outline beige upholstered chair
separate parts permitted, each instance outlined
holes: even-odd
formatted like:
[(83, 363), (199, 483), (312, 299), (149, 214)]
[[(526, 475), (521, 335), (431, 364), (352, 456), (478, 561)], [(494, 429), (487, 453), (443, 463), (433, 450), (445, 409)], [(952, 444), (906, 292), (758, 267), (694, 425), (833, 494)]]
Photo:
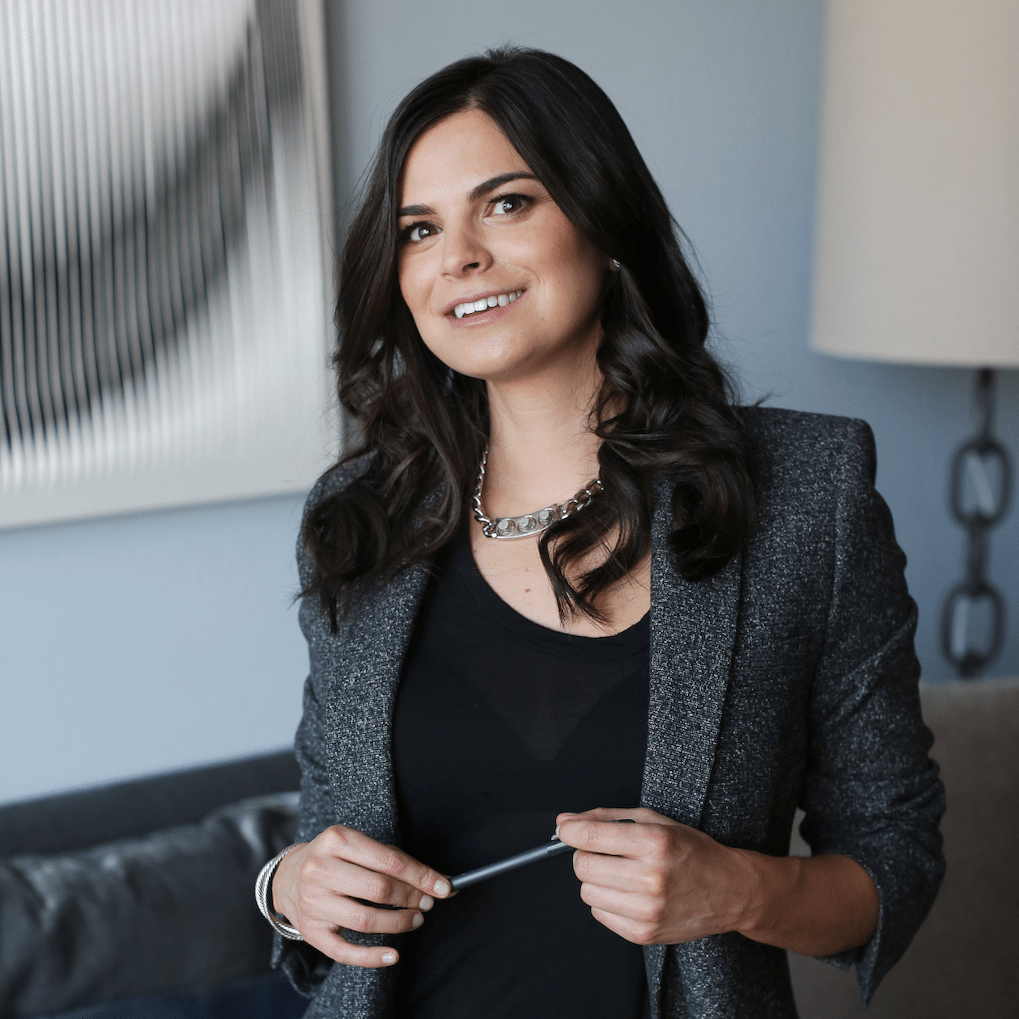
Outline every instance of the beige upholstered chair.
[[(931, 914), (902, 960), (883, 981), (866, 1013), (861, 1012), (854, 972), (843, 972), (822, 962), (789, 954), (801, 1019), (837, 1019), (864, 1014), (871, 1019), (1003, 1019), (1019, 1016), (1019, 679), (923, 684), (924, 718), (936, 737), (932, 755), (940, 763), (947, 794), (947, 810), (943, 824), (948, 871)], [(808, 848), (795, 836), (792, 851), (806, 853)]]

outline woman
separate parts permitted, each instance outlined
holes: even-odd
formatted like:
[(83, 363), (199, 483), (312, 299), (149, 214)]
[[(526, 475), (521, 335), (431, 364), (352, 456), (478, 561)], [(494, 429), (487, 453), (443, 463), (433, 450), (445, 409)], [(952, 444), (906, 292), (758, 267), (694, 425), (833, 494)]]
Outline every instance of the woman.
[[(450, 65), (414, 89), (393, 115), (343, 254), (338, 312), (340, 400), (361, 427), (363, 444), (321, 480), (310, 497), (299, 553), (311, 666), (297, 748), (302, 767), (302, 841), (266, 871), (278, 928), (294, 938), (276, 951), (298, 986), (316, 997), (308, 1016), (613, 1016), (794, 1016), (785, 949), (856, 963), (864, 999), (905, 948), (932, 902), (943, 868), (937, 825), (944, 802), (919, 712), (912, 635), (916, 620), (887, 511), (873, 489), (873, 440), (862, 422), (731, 406), (724, 376), (704, 347), (709, 318), (663, 199), (611, 102), (578, 67), (542, 51), (504, 50)], [(552, 829), (577, 852), (450, 895), (448, 876), (540, 844)], [(795, 806), (804, 806), (811, 859), (786, 857)]]

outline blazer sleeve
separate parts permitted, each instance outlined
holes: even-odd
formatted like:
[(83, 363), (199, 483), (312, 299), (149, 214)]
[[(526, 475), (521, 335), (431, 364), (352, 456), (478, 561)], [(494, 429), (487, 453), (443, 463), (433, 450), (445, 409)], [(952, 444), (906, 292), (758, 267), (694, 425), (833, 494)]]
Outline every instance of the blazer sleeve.
[[(325, 678), (313, 672), (305, 681), (302, 717), (295, 736), (294, 749), (301, 773), (297, 842), (309, 842), (336, 821), (330, 780), (325, 760), (325, 743), (321, 705), (325, 692), (320, 688)], [(274, 936), (272, 967), (282, 967), (297, 991), (311, 997), (327, 976), (333, 964), (331, 959), (306, 943), (284, 939), (277, 932)], [(304, 598), (300, 612), (302, 629), (310, 643), (313, 631), (320, 633), (327, 627), (322, 609), (314, 598)], [(306, 503), (304, 515), (323, 497), (343, 485), (350, 474), (341, 471), (324, 475), (311, 491)], [(297, 545), (297, 563), (302, 589), (306, 588), (311, 576), (311, 562), (300, 536)]]
[[(307, 842), (334, 823), (332, 797), (327, 773), (323, 761), (324, 742), (322, 736), (318, 699), (312, 677), (305, 682), (303, 715), (295, 737), (295, 753), (301, 769), (300, 814), (297, 836), (297, 842)], [(332, 960), (308, 944), (282, 938), (278, 933), (274, 935), (272, 967), (282, 967), (296, 990), (310, 997), (325, 979), (332, 966)]]
[(810, 698), (810, 753), (802, 806), (806, 815), (800, 831), (814, 853), (841, 853), (859, 862), (874, 880), (881, 901), (878, 931), (867, 945), (828, 958), (838, 966), (855, 964), (863, 1004), (867, 1004), (880, 980), (905, 951), (935, 899), (945, 868), (939, 824), (946, 803), (937, 765), (927, 757), (934, 738), (922, 721), (918, 688), (919, 668), (913, 645), (917, 608), (908, 594), (904, 577), (905, 557), (896, 543), (889, 509), (874, 488), (876, 461), (872, 431), (863, 421), (848, 421), (837, 487), (834, 570), (824, 647)]

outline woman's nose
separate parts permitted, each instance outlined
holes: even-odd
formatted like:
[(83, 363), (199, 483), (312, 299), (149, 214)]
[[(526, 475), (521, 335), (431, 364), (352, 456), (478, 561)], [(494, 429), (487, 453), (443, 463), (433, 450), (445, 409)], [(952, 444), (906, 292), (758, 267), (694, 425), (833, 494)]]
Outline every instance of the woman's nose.
[(475, 227), (471, 225), (452, 227), (447, 225), (443, 235), (442, 274), (454, 278), (458, 278), (482, 271), (489, 267), (492, 261), (491, 254), (480, 238)]

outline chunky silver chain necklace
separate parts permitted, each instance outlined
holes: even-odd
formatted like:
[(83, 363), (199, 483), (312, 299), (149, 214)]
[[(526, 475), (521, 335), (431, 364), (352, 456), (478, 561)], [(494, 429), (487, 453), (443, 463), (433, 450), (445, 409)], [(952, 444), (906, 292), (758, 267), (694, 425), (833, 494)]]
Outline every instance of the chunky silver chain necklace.
[(604, 490), (600, 478), (596, 478), (563, 504), (554, 504), (532, 513), (514, 517), (499, 517), (492, 519), (485, 515), (482, 503), (482, 488), (486, 473), (488, 450), (486, 446), (479, 468), (472, 500), (473, 517), (481, 524), (483, 534), (488, 538), (513, 539), (538, 535), (558, 520), (562, 520), (588, 506), (595, 494)]

